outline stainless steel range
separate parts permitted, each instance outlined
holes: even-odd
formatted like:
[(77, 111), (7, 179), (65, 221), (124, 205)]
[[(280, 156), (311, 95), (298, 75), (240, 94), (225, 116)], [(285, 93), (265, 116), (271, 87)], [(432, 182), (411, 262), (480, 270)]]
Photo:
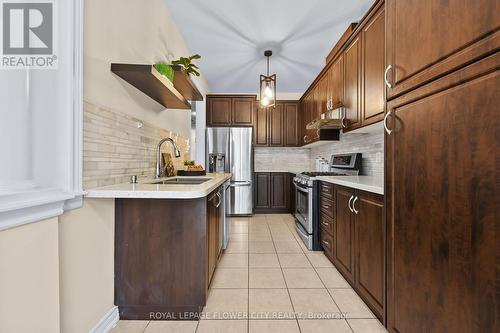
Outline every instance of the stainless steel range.
[(309, 250), (321, 250), (319, 238), (319, 193), (317, 176), (349, 176), (358, 175), (361, 165), (362, 154), (358, 153), (352, 153), (350, 154), (344, 154), (332, 155), (330, 161), (330, 172), (304, 172), (299, 174), (294, 177), (293, 181), (296, 191), (296, 198), (295, 225), (298, 233)]

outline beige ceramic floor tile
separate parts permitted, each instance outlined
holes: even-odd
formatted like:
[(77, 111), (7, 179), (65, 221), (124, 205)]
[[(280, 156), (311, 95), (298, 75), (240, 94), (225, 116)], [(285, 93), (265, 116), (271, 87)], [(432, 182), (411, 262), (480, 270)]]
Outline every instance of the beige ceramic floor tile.
[(270, 232), (261, 232), (257, 233), (250, 233), (248, 238), (250, 242), (251, 241), (272, 241), (272, 238)]
[(217, 268), (210, 287), (215, 289), (232, 288), (248, 288), (248, 268)]
[(247, 320), (201, 320), (198, 327), (196, 333), (244, 333), (248, 332), (248, 325)]
[(249, 234), (250, 233), (263, 233), (270, 232), (269, 229), (268, 225), (265, 223), (251, 223), (248, 227)]
[(211, 289), (208, 296), (207, 303), (203, 311), (203, 317), (206, 319), (246, 319), (248, 304), (248, 289)]
[(354, 333), (387, 333), (387, 331), (383, 325), (376, 319), (348, 319), (347, 321)]
[(328, 289), (333, 298), (335, 302), (343, 313), (345, 313), (347, 319), (356, 318), (376, 318), (364, 302), (361, 299), (352, 289)]
[(278, 268), (280, 267), (277, 255), (275, 254), (262, 254), (250, 253), (249, 258), (249, 267), (254, 268)]
[(302, 333), (352, 333), (352, 332), (348, 325), (346, 321), (342, 319), (333, 319), (331, 320), (299, 320), (299, 325)]
[(220, 268), (247, 268), (248, 266), (248, 254), (223, 254), (218, 264), (219, 269)]
[(273, 241), (291, 241), (296, 242), (296, 240), (290, 231), (286, 230), (288, 231), (272, 231), (271, 234)]
[(314, 253), (308, 253), (306, 254), (313, 267), (333, 267), (333, 265), (330, 261), (323, 253), (324, 252), (316, 252)]
[(111, 332), (114, 333), (142, 333), (146, 327), (148, 325), (149, 321), (127, 320), (120, 320), (115, 327), (116, 328), (113, 328)]
[(249, 320), (249, 333), (300, 333), (299, 328), (296, 320)]
[(274, 243), (276, 248), (277, 253), (303, 253), (303, 252), (299, 245), (297, 241), (294, 240), (290, 241), (280, 241), (276, 240)]
[(228, 247), (224, 250), (224, 253), (248, 253), (248, 250), (249, 246), (248, 242), (240, 241), (241, 242), (235, 241), (231, 241), (228, 243)]
[(285, 289), (249, 289), (249, 319), (287, 319), (294, 318), (293, 308), (287, 290)]
[(151, 321), (144, 332), (145, 333), (163, 333), (167, 332), (178, 333), (195, 333), (198, 325), (198, 321)]
[(276, 253), (275, 246), (274, 248), (274, 243), (271, 241), (250, 241), (249, 244), (249, 252), (252, 253)]
[(334, 266), (329, 268), (316, 268), (316, 270), (321, 279), (327, 288), (351, 288), (349, 284), (337, 270)]
[(248, 241), (248, 237), (249, 237), (247, 233), (240, 233), (242, 234), (237, 233), (233, 233), (229, 235), (229, 239), (230, 241), (239, 242), (244, 242)]
[(339, 309), (334, 302), (326, 289), (288, 289), (297, 318), (302, 319), (341, 319)]
[(248, 224), (234, 224), (236, 225), (232, 225), (230, 229), (231, 234), (247, 234), (249, 230), (248, 228)]
[(302, 268), (284, 268), (283, 271), (288, 288), (324, 288), (324, 286), (314, 269)]
[(281, 267), (284, 268), (311, 268), (311, 266), (307, 258), (304, 254), (300, 253), (293, 254), (285, 253), (279, 253), (278, 255)]
[(280, 268), (251, 268), (249, 272), (249, 287), (252, 288), (286, 288), (286, 287), (282, 272)]

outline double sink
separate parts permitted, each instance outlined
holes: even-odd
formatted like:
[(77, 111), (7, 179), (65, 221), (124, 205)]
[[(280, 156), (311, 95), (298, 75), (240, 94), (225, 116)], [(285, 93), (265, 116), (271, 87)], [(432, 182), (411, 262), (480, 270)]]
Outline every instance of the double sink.
[(179, 178), (175, 178), (167, 179), (151, 183), (154, 184), (166, 184), (191, 185), (199, 185), (211, 180), (213, 178)]

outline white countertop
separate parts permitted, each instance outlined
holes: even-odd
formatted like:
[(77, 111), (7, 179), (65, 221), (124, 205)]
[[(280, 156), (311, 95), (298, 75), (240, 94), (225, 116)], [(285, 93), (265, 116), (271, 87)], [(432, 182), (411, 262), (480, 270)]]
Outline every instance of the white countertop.
[(272, 170), (263, 168), (264, 169), (258, 170), (254, 170), (255, 173), (287, 173), (298, 174), (300, 173), (310, 171), (308, 170), (301, 169), (299, 170), (288, 169), (284, 168), (276, 170)]
[(230, 173), (213, 173), (205, 176), (179, 177), (177, 178), (209, 178), (210, 180), (201, 184), (196, 185), (188, 184), (151, 184), (154, 182), (169, 179), (167, 178), (139, 180), (138, 184), (125, 183), (106, 186), (87, 190), (86, 198), (150, 198), (173, 199), (191, 199), (204, 197), (208, 195), (219, 186), (232, 177)]
[(384, 195), (384, 181), (383, 177), (375, 176), (319, 176), (315, 179), (339, 185), (357, 189), (378, 194)]

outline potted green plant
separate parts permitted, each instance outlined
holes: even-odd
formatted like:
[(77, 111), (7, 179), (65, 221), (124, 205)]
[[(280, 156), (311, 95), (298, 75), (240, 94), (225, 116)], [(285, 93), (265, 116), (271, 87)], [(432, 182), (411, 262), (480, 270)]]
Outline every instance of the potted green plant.
[(154, 68), (162, 75), (166, 77), (169, 81), (173, 83), (174, 75), (174, 71), (170, 64), (161, 62), (163, 63), (158, 63), (154, 64)]
[(194, 60), (202, 58), (199, 54), (195, 54), (189, 57), (180, 57), (179, 59), (175, 60), (172, 61), (172, 65), (180, 65), (188, 75), (191, 75), (200, 76), (200, 74), (198, 70), (199, 69), (196, 65), (191, 62)]

